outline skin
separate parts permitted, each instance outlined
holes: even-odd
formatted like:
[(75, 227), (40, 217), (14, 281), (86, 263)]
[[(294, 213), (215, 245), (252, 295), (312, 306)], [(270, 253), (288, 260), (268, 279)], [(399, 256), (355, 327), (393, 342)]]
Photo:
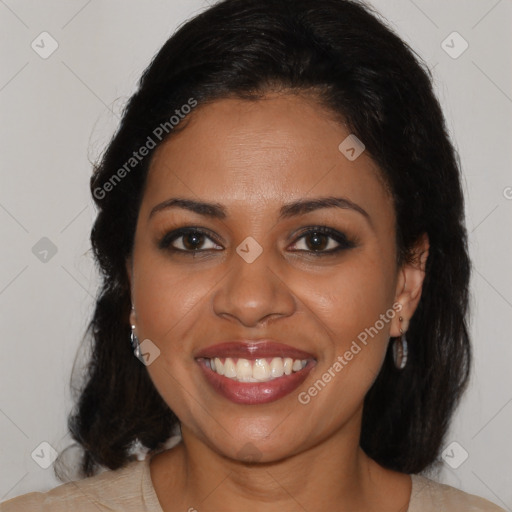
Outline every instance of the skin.
[[(183, 442), (151, 458), (150, 469), (154, 487), (164, 512), (195, 510), (200, 512), (229, 511), (407, 511), (412, 485), (409, 476), (383, 468), (364, 454), (359, 445), (363, 400), (382, 366), (390, 336), (399, 336), (406, 329), (420, 298), (428, 247), (426, 235), (419, 240), (415, 250), (422, 255), (416, 264), (397, 265), (394, 207), (376, 165), (366, 152), (351, 162), (337, 148), (350, 132), (310, 97), (288, 93), (270, 93), (262, 100), (223, 99), (197, 107), (187, 120), (186, 128), (163, 143), (153, 157), (139, 214), (132, 256), (127, 263), (134, 307), (130, 319), (140, 340), (151, 339), (161, 353), (146, 369), (160, 394), (181, 421)], [(237, 338), (271, 338), (314, 354), (318, 362), (306, 381), (294, 392), (274, 402), (257, 405), (236, 405), (209, 388), (193, 356), (201, 348)], [(397, 313), (306, 406), (298, 402), (298, 393), (305, 391), (348, 351), (353, 340), (399, 302), (401, 322)], [(365, 210), (368, 217), (355, 210), (330, 207), (279, 220), (279, 208), (292, 201), (330, 196), (345, 197)], [(168, 208), (149, 215), (155, 206), (176, 197), (221, 204), (227, 209), (225, 219), (213, 219), (182, 208)], [(189, 250), (188, 254), (158, 248), (163, 235), (186, 225), (206, 229), (218, 238), (200, 238), (194, 255), (182, 236), (171, 244)], [(328, 235), (320, 238), (320, 247), (311, 244), (312, 235), (301, 236), (305, 227), (324, 225), (345, 234), (356, 245), (331, 255), (317, 257), (305, 251), (326, 251), (340, 245)], [(264, 250), (252, 264), (240, 257), (235, 249), (250, 235)], [(249, 446), (259, 461), (250, 465), (242, 459)]]

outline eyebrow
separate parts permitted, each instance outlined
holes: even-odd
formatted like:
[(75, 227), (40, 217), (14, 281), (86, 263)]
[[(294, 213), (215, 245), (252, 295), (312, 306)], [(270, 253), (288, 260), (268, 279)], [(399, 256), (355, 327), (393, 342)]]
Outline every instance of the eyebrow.
[[(347, 198), (330, 196), (311, 199), (304, 199), (296, 201), (283, 205), (280, 209), (279, 220), (281, 220), (305, 214), (315, 210), (334, 207), (342, 209), (348, 209), (360, 213), (371, 225), (371, 220), (369, 214), (360, 206)], [(213, 203), (197, 201), (183, 198), (171, 198), (153, 207), (149, 215), (149, 219), (158, 212), (173, 208), (182, 208), (196, 213), (203, 216), (221, 220), (227, 218), (227, 213), (225, 207), (218, 203)]]

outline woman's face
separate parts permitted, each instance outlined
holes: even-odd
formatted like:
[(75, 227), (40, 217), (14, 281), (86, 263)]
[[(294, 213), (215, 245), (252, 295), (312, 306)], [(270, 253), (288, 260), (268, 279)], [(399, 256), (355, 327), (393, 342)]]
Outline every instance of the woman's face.
[[(196, 439), (225, 456), (241, 459), (251, 456), (263, 462), (289, 456), (340, 434), (358, 440), (363, 399), (380, 370), (390, 336), (399, 336), (399, 315), (411, 316), (404, 293), (404, 273), (397, 267), (394, 208), (374, 163), (362, 149), (349, 140), (338, 146), (351, 134), (311, 99), (293, 95), (270, 95), (259, 101), (224, 99), (196, 108), (183, 132), (177, 133), (157, 150), (151, 164), (138, 219), (132, 260), (128, 263), (134, 308), (130, 318), (142, 343), (148, 359), (147, 371), (164, 400), (180, 419), (184, 436)], [(331, 206), (311, 205), (301, 208), (300, 203), (332, 198)], [(187, 200), (195, 208), (170, 203), (173, 199)], [(320, 225), (330, 230), (326, 233), (312, 230)], [(215, 372), (209, 360), (219, 357)], [(191, 233), (176, 233), (182, 228), (194, 228)]]

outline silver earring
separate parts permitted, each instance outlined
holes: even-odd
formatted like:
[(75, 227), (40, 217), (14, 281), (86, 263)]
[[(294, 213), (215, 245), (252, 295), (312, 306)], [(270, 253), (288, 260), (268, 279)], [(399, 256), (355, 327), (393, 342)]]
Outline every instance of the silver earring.
[(397, 369), (402, 370), (405, 366), (407, 362), (408, 351), (408, 347), (406, 338), (405, 334), (404, 334), (394, 341), (393, 346), (393, 356), (395, 365)]
[[(408, 354), (408, 346), (406, 336), (401, 327), (400, 330), (401, 336), (395, 340), (392, 347), (394, 363), (397, 369), (402, 370), (405, 366), (407, 362)], [(403, 317), (399, 317), (400, 322), (403, 321)]]
[(140, 344), (138, 339), (134, 331), (135, 327), (135, 325), (131, 325), (132, 330), (130, 334), (130, 340), (133, 351), (134, 351), (134, 355), (139, 358), (140, 354)]

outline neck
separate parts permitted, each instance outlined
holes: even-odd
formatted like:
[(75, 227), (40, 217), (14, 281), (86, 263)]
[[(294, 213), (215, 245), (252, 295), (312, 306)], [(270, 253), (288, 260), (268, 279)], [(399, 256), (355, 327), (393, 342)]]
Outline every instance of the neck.
[(410, 494), (410, 480), (408, 476), (382, 468), (367, 456), (358, 445), (358, 431), (353, 430), (351, 434), (344, 429), (318, 445), (299, 453), (293, 454), (285, 459), (262, 463), (246, 463), (230, 459), (217, 453), (187, 430), (182, 429), (183, 440), (176, 447), (153, 457), (151, 464), (152, 480), (164, 512), (196, 510), (202, 512), (224, 511), (265, 512), (317, 510), (344, 512), (356, 510), (375, 510), (384, 511), (389, 503), (389, 509), (406, 511)]

